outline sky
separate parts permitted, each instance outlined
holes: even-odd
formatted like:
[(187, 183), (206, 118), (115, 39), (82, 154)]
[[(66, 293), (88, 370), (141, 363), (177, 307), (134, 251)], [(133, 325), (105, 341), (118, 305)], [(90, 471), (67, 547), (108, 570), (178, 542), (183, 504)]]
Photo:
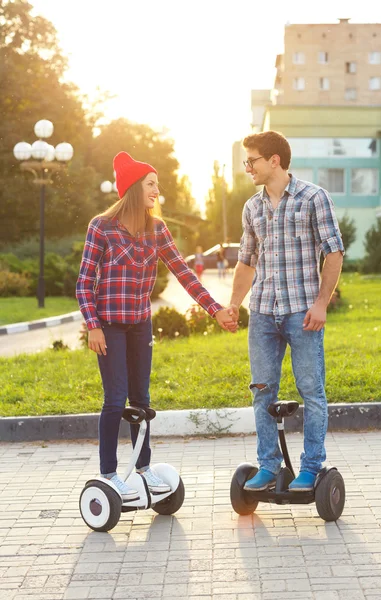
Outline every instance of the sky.
[(188, 174), (197, 203), (203, 208), (211, 182), (214, 160), (226, 165), (225, 171), (228, 181), (231, 170), (232, 143), (250, 134), (250, 89), (271, 89), (274, 80), (276, 55), (283, 52), (284, 26), (288, 23), (336, 23), (339, 18), (351, 18), (351, 22), (381, 22), (381, 12), (375, 0), (364, 0), (356, 3), (340, 0), (320, 0), (318, 4), (299, 0), (260, 2), (249, 0), (115, 0), (98, 0), (30, 0), (36, 13), (48, 18), (56, 27), (61, 48), (70, 61), (67, 78), (77, 84), (81, 91), (93, 96), (97, 87), (116, 96), (106, 104), (105, 113), (108, 120), (123, 117), (164, 131), (175, 141), (175, 154), (180, 163), (180, 174)]

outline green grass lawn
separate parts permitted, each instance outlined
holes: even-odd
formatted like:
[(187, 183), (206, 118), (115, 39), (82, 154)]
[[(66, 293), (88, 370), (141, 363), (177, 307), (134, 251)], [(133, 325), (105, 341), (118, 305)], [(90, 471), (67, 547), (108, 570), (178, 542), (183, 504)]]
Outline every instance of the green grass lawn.
[[(212, 408), (251, 405), (251, 394), (248, 389), (250, 378), (247, 350), (247, 331), (243, 330), (234, 335), (223, 333), (210, 336), (195, 336), (155, 344), (151, 389), (152, 406), (159, 409)], [(325, 340), (327, 375), (327, 394), (329, 403), (381, 401), (381, 278), (365, 278), (352, 274), (343, 276), (340, 286), (346, 305), (339, 311), (329, 314)], [(96, 355), (89, 351), (54, 351), (50, 350), (39, 354), (0, 359), (0, 416), (85, 413), (99, 411), (102, 403), (101, 381), (98, 372)], [(293, 380), (289, 354), (287, 354), (284, 363), (280, 394), (280, 399), (299, 399)]]
[(37, 307), (37, 299), (33, 297), (11, 297), (9, 298), (0, 298), (0, 326), (13, 323), (36, 320), (63, 314), (78, 310), (78, 304), (75, 298), (61, 297), (47, 297), (45, 300), (45, 308), (42, 309)]

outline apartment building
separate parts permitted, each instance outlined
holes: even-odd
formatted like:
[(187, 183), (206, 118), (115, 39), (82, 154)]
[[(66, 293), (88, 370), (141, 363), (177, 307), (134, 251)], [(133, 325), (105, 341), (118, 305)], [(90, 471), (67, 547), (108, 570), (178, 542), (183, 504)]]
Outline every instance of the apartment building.
[(350, 23), (350, 19), (340, 19), (334, 24), (308, 24), (286, 25), (284, 39), (284, 53), (276, 58), (276, 76), (273, 90), (253, 90), (252, 95), (252, 131), (276, 130), (282, 132), (289, 140), (292, 152), (290, 171), (300, 178), (314, 183), (327, 189), (333, 199), (338, 217), (347, 216), (354, 221), (357, 229), (356, 240), (347, 253), (348, 259), (358, 259), (364, 256), (364, 242), (366, 233), (381, 215), (381, 24), (364, 24)]
[(368, 106), (381, 105), (381, 23), (373, 24), (365, 24), (351, 23), (346, 17), (335, 24), (294, 24), (285, 26), (284, 45), (284, 54), (276, 56), (276, 75), (274, 89), (276, 104), (299, 105), (319, 105)]

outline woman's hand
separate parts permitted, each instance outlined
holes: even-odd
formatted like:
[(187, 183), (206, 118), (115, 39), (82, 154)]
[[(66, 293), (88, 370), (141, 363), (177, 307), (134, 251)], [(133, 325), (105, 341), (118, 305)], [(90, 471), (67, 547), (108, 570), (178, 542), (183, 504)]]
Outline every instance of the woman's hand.
[(106, 348), (107, 348), (106, 343), (105, 337), (102, 328), (96, 328), (90, 330), (88, 334), (88, 347), (99, 355), (107, 355)]
[(236, 332), (238, 328), (238, 317), (234, 312), (227, 309), (219, 310), (215, 315), (216, 319), (221, 328), (232, 333)]

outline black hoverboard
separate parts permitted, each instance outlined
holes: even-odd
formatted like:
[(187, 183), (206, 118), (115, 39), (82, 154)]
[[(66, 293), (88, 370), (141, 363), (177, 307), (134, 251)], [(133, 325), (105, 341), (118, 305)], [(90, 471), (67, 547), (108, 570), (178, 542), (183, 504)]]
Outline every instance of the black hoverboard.
[(326, 521), (335, 521), (341, 516), (345, 502), (345, 485), (342, 477), (335, 466), (327, 466), (320, 470), (316, 478), (313, 490), (304, 492), (300, 491), (289, 491), (288, 486), (295, 477), (294, 471), (289, 457), (284, 430), (284, 418), (293, 415), (299, 407), (299, 403), (294, 401), (287, 402), (276, 402), (268, 407), (268, 411), (277, 421), (279, 439), (284, 460), (286, 466), (281, 469), (273, 486), (263, 491), (249, 491), (244, 489), (245, 483), (259, 471), (252, 463), (241, 463), (237, 468), (231, 481), (230, 496), (233, 509), (240, 515), (249, 515), (255, 511), (259, 502), (275, 503), (279, 505), (288, 504), (307, 504), (315, 502), (319, 516)]

